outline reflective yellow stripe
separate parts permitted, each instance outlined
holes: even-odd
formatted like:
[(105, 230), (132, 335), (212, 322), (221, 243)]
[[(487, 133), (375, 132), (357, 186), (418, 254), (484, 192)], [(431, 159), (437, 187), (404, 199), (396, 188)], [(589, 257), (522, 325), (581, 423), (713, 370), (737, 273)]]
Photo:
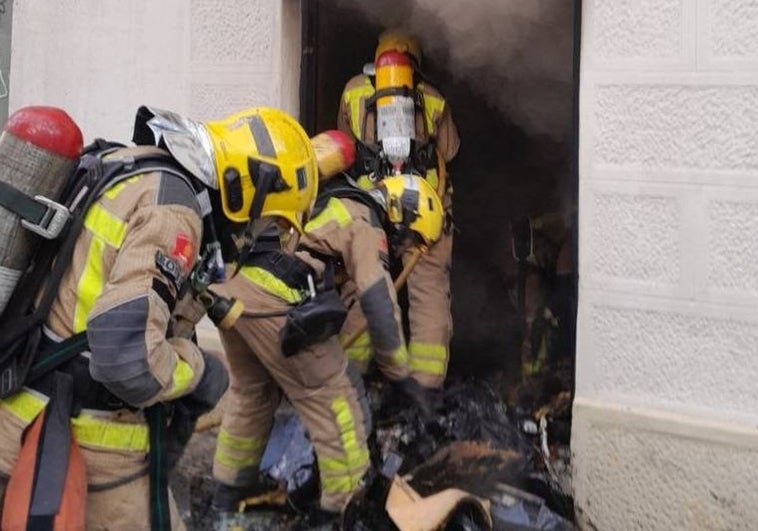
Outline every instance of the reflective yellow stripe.
[(222, 465), (235, 470), (241, 470), (247, 468), (256, 466), (260, 463), (264, 449), (262, 441), (256, 437), (241, 437), (230, 434), (228, 431), (222, 428), (219, 432), (214, 460)]
[(102, 292), (105, 280), (103, 276), (103, 254), (107, 245), (117, 249), (121, 246), (126, 234), (126, 223), (109, 212), (99, 204), (95, 204), (89, 210), (85, 218), (85, 227), (94, 235), (88, 251), (86, 265), (79, 280), (76, 306), (74, 312), (74, 334), (86, 330), (86, 321), (95, 302)]
[(447, 350), (444, 345), (416, 342), (409, 342), (409, 352), (412, 358), (418, 356), (420, 357), (441, 360), (447, 359)]
[(262, 449), (262, 443), (260, 439), (255, 437), (241, 437), (230, 434), (229, 432), (222, 428), (219, 433), (218, 437), (218, 441), (224, 445), (236, 450), (247, 451), (256, 451)]
[(259, 465), (262, 457), (258, 454), (250, 456), (242, 457), (237, 457), (227, 453), (217, 446), (217, 448), (213, 459), (218, 463), (229, 468), (236, 470), (240, 470), (252, 467), (255, 467)]
[(434, 361), (412, 358), (408, 364), (411, 371), (430, 375), (439, 376), (445, 375), (446, 369), (446, 363), (443, 361)]
[[(148, 427), (143, 424), (134, 424), (111, 422), (83, 412), (71, 419), (74, 436), (80, 444), (99, 448), (128, 451), (148, 451)], [(25, 389), (12, 396), (0, 401), (0, 406), (29, 425), (45, 407), (49, 399), (43, 395), (30, 390)]]
[(543, 371), (547, 366), (548, 362), (547, 358), (548, 356), (547, 347), (547, 338), (543, 335), (540, 342), (540, 346), (538, 350), (536, 359), (532, 361), (526, 360), (522, 362), (522, 374), (529, 376), (535, 375)]
[(135, 424), (121, 423), (104, 420), (82, 412), (78, 417), (71, 418), (75, 439), (80, 445), (113, 450), (144, 452), (148, 450), (149, 443), (148, 428), (146, 424)]
[[(367, 361), (371, 358), (372, 350), (369, 334), (364, 331), (354, 342), (351, 346), (345, 349), (345, 353), (349, 359), (356, 361)], [(343, 342), (352, 334), (340, 334), (340, 341)]]
[(333, 475), (340, 475), (351, 474), (355, 476), (360, 480), (364, 472), (364, 466), (368, 463), (369, 455), (368, 449), (357, 453), (351, 457), (352, 461), (346, 463), (344, 460), (324, 457), (319, 459), (319, 467), (322, 472)]
[(539, 360), (531, 363), (527, 362), (522, 363), (522, 375), (532, 376), (540, 373), (543, 369), (545, 365), (541, 360)]
[(425, 178), (430, 185), (431, 185), (436, 191), (439, 183), (439, 177), (436, 168), (432, 168), (427, 170)]
[(338, 477), (321, 477), (321, 487), (323, 492), (331, 494), (344, 493), (349, 493), (353, 491), (358, 483), (354, 481), (354, 478), (350, 476), (342, 476)]
[(364, 190), (372, 190), (375, 186), (374, 182), (370, 180), (368, 175), (360, 175), (356, 180), (358, 187)]
[(97, 237), (105, 241), (109, 245), (114, 248), (119, 248), (123, 242), (126, 232), (126, 223), (108, 211), (102, 205), (95, 203), (88, 211), (85, 218), (85, 227)]
[(419, 83), (418, 88), (423, 94), (424, 100), (424, 114), (428, 135), (433, 136), (436, 132), (436, 128), (435, 117), (441, 115), (444, 110), (445, 104), (445, 100), (436, 96), (430, 94), (425, 91), (424, 83)]
[(26, 424), (30, 424), (45, 407), (49, 399), (45, 396), (29, 390), (24, 389), (15, 394), (0, 401), (0, 406), (21, 420)]
[(352, 221), (352, 217), (347, 208), (341, 201), (336, 198), (330, 198), (325, 208), (314, 218), (306, 224), (305, 231), (310, 232), (317, 230), (332, 221), (336, 221), (342, 227), (348, 226)]
[(364, 76), (363, 85), (352, 88), (345, 91), (344, 98), (345, 103), (350, 106), (350, 114), (351, 128), (355, 137), (363, 140), (361, 128), (361, 119), (364, 109), (363, 103), (365, 99), (370, 97), (374, 94), (375, 90), (369, 78)]
[(171, 400), (183, 395), (189, 386), (194, 376), (194, 372), (190, 364), (175, 355), (176, 357), (176, 365), (172, 377), (173, 387), (168, 399)]
[(93, 237), (88, 252), (86, 265), (79, 281), (76, 306), (74, 313), (74, 333), (85, 331), (87, 318), (96, 300), (102, 292), (104, 281), (102, 271), (102, 259), (106, 244), (99, 238)]
[(408, 353), (405, 346), (401, 346), (392, 353), (389, 357), (391, 364), (395, 366), (400, 366), (408, 364)]
[(410, 342), (409, 347), (410, 360), (409, 366), (412, 371), (437, 376), (445, 376), (448, 356), (448, 352), (444, 345), (414, 342)]
[[(322, 488), (324, 492), (335, 493), (344, 493), (352, 491), (359, 485), (369, 460), (369, 453), (365, 445), (359, 443), (354, 421), (349, 403), (345, 397), (336, 397), (331, 404), (331, 408), (335, 416), (340, 432), (340, 437), (345, 455), (345, 460), (319, 457), (319, 465), (322, 475)], [(335, 474), (335, 477), (328, 477)]]
[(109, 189), (103, 195), (109, 199), (113, 200), (125, 189), (128, 184), (133, 183), (139, 180), (143, 175), (136, 175), (118, 183), (114, 185)]
[(299, 303), (303, 298), (302, 293), (298, 290), (291, 288), (285, 283), (270, 272), (258, 267), (245, 266), (241, 270), (242, 275), (253, 283), (261, 287), (270, 293), (279, 297), (289, 303), (294, 304)]

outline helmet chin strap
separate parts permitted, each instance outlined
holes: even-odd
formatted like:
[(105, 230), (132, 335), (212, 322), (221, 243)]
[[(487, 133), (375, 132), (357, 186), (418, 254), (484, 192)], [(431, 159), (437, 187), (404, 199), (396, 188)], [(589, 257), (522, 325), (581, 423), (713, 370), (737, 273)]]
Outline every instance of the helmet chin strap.
[[(261, 215), (266, 196), (274, 188), (278, 174), (276, 168), (267, 164), (263, 164), (258, 167), (258, 173), (255, 185), (255, 195), (249, 211), (249, 220), (244, 232), (244, 242), (243, 247), (240, 252), (234, 274), (235, 277), (245, 263), (254, 249), (256, 240), (265, 227), (256, 226), (255, 221), (259, 219)], [(253, 175), (251, 166), (251, 176)]]

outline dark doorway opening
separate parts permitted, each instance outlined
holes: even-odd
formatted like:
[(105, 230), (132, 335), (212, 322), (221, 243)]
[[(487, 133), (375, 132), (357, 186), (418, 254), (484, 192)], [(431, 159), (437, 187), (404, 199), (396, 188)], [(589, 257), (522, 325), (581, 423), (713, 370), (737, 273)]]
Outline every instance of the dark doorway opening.
[[(453, 381), (472, 376), (494, 380), (509, 402), (545, 400), (562, 391), (574, 392), (576, 297), (577, 140), (579, 0), (491, 1), (478, 3), (407, 0), (365, 3), (354, 0), (310, 0), (303, 2), (303, 55), (301, 89), (301, 119), (311, 133), (335, 127), (340, 96), (345, 83), (373, 59), (378, 34), (387, 27), (401, 27), (418, 35), (424, 52), (423, 70), (449, 102), (461, 139), (461, 149), (449, 169), (454, 188), (455, 237), (452, 276), (454, 332), (448, 380)], [(525, 385), (524, 362), (545, 361), (549, 367), (532, 389)]]

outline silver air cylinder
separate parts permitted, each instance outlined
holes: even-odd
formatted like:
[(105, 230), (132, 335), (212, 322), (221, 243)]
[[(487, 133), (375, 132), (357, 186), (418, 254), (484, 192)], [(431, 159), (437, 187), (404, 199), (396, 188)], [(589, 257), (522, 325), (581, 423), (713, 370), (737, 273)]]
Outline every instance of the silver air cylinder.
[[(32, 106), (22, 108), (10, 116), (0, 136), (0, 181), (31, 198), (38, 196), (56, 199), (77, 163), (82, 149), (82, 135), (78, 125), (62, 110), (54, 107)], [(22, 225), (20, 216), (3, 206), (0, 201), (0, 314), (2, 314), (22, 273), (27, 269), (36, 250), (46, 240)]]

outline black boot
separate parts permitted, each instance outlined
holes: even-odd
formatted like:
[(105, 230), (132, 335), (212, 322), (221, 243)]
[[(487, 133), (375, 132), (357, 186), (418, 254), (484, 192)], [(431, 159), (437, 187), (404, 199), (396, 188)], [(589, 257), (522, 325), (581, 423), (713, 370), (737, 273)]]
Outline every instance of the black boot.
[(217, 482), (212, 501), (212, 509), (217, 512), (237, 512), (240, 502), (248, 498), (276, 491), (279, 487), (278, 483), (272, 479), (267, 477), (260, 477), (256, 482), (250, 485), (242, 486), (231, 486)]

